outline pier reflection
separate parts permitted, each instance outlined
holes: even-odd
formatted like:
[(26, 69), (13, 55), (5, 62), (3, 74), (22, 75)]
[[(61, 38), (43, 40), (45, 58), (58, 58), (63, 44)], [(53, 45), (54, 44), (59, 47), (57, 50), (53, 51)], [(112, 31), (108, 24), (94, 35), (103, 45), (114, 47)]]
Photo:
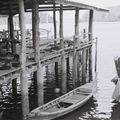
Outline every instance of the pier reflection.
[(115, 103), (115, 104), (112, 108), (111, 116), (111, 120), (119, 120), (120, 118), (120, 103)]
[[(120, 116), (119, 112), (120, 110), (120, 103), (111, 103), (111, 106), (109, 106), (109, 104), (105, 102), (106, 101), (106, 97), (105, 97), (107, 93), (103, 95), (103, 92), (100, 90), (98, 90), (102, 88), (98, 88), (97, 95), (89, 100), (89, 102), (82, 107), (76, 110), (71, 113), (60, 118), (54, 119), (57, 120), (119, 120)], [(1, 96), (0, 97), (0, 111), (4, 111), (3, 118), (3, 120), (20, 120), (22, 119), (21, 100), (21, 95), (20, 82), (18, 79), (17, 86), (17, 96), (16, 101), (12, 98), (14, 98), (12, 91), (12, 85), (11, 81), (9, 84), (4, 84), (0, 86), (0, 92)], [(60, 93), (61, 92), (55, 93), (55, 88), (59, 88), (61, 91), (61, 67), (59, 63), (58, 64), (58, 69), (57, 74), (56, 76), (56, 71), (55, 64), (51, 64), (48, 66), (43, 67), (43, 71), (44, 87), (44, 99), (45, 103), (56, 98), (62, 94)], [(28, 77), (29, 94), (30, 110), (31, 110), (37, 107), (37, 95), (35, 79), (34, 74), (29, 74)], [(66, 66), (68, 67), (67, 70), (67, 91), (71, 91), (69, 90), (73, 89), (72, 82), (72, 58), (68, 59), (70, 60), (69, 64)], [(109, 108), (106, 108), (110, 110), (108, 113), (103, 112), (106, 110), (101, 110), (99, 109), (104, 108), (105, 103), (108, 107)], [(104, 98), (104, 100), (103, 101), (102, 95)], [(16, 106), (16, 102), (17, 100), (17, 104)]]

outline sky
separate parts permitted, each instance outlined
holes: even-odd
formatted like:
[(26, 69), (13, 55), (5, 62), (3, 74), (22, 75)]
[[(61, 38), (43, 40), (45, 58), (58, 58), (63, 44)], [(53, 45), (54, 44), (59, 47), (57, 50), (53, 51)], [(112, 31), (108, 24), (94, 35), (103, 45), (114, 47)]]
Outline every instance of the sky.
[(120, 0), (73, 0), (75, 1), (79, 1), (77, 2), (84, 1), (86, 3), (90, 4), (93, 5), (91, 4), (96, 5), (100, 7), (104, 7), (115, 6), (120, 5)]

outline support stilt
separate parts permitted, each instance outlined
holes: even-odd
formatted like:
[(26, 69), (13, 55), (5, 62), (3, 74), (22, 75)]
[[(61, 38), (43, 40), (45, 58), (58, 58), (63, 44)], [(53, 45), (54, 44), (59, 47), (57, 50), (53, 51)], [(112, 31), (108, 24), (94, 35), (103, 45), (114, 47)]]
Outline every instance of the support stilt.
[(40, 58), (40, 45), (39, 30), (39, 14), (38, 9), (39, 5), (38, 7), (39, 3), (38, 5), (38, 0), (33, 0), (33, 14), (32, 12), (33, 16), (32, 14), (33, 19), (32, 17), (33, 23), (32, 21), (33, 25), (32, 24), (33, 28), (33, 37), (35, 44), (34, 43), (35, 49), (35, 60), (37, 63), (37, 87), (38, 101), (38, 106), (42, 105), (44, 102), (43, 85), (42, 70), (42, 66), (40, 62), (39, 64)]
[(21, 41), (22, 39), (21, 44), (22, 44), (21, 51), (21, 60), (20, 58), (21, 66), (21, 73), (20, 77), (21, 81), (21, 87), (22, 91), (21, 89), (22, 95), (22, 106), (23, 120), (25, 120), (26, 116), (29, 112), (29, 107), (28, 92), (28, 86), (26, 74), (26, 46), (25, 31), (25, 22), (24, 7), (24, 1), (22, 0), (18, 0), (19, 6), (19, 19), (20, 23), (21, 37)]
[(79, 10), (80, 9), (76, 8), (75, 13), (75, 35), (73, 39), (74, 39), (74, 47), (73, 60), (73, 85), (75, 89), (77, 82), (77, 55), (76, 46), (78, 43), (79, 27)]
[[(8, 25), (9, 23), (8, 27), (9, 25), (8, 29), (10, 32), (10, 38), (13, 39), (14, 37), (14, 27), (13, 20), (12, 7), (10, 5), (9, 14), (10, 12), (8, 19)], [(15, 43), (11, 43), (12, 54), (13, 52), (15, 55), (16, 51), (16, 44)]]
[[(93, 37), (92, 33), (93, 35), (93, 10), (90, 10), (89, 13), (89, 34), (88, 38), (89, 36), (89, 41), (92, 41)], [(92, 73), (92, 48), (89, 48), (89, 81), (92, 81), (93, 80)]]
[(14, 101), (15, 109), (17, 109), (17, 79), (13, 79), (15, 80), (12, 80), (12, 87), (13, 97)]
[[(82, 84), (85, 84), (86, 82), (86, 49), (83, 49), (82, 52)], [(84, 28), (83, 33), (83, 41), (84, 43), (84, 39), (86, 38), (86, 32)]]
[[(66, 77), (66, 73), (65, 62), (65, 58), (63, 54), (61, 61), (61, 63), (62, 67), (61, 65), (62, 69), (61, 67), (62, 71), (62, 79), (61, 88), (62, 90), (61, 89), (62, 94), (65, 94), (67, 90), (67, 83), (66, 79), (67, 81)], [(64, 47), (63, 33), (63, 5), (60, 5), (60, 41), (61, 49), (65, 48)], [(64, 52), (61, 53), (64, 54)]]
[[(56, 10), (55, 6), (56, 8), (55, 0), (54, 0), (53, 7), (53, 18), (54, 30), (54, 39), (58, 38), (57, 37), (57, 33), (56, 22)], [(55, 46), (57, 41), (55, 40), (54, 40), (54, 41)]]

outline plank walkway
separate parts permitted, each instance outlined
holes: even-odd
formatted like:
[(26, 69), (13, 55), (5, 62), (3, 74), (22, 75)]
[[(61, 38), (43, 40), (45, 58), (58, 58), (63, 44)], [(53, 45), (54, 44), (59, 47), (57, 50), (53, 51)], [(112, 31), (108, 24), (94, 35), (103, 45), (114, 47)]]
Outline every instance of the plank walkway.
[[(64, 55), (66, 58), (72, 55), (73, 55), (73, 46), (70, 46), (72, 47), (68, 47), (60, 50), (57, 50), (53, 52), (41, 53), (41, 58), (39, 62), (43, 65), (43, 66), (48, 65), (52, 63), (60, 61), (62, 56)], [(1, 84), (8, 81), (12, 80), (19, 77), (20, 76), (20, 72), (21, 68), (19, 67), (12, 67), (11, 69), (7, 70), (0, 70), (0, 84)], [(31, 73), (36, 71), (37, 69), (37, 63), (33, 60), (27, 60), (26, 69), (27, 73)], [(90, 48), (88, 47), (92, 46), (92, 43), (87, 43), (83, 45), (81, 45), (76, 47), (76, 50), (80, 51), (81, 50), (86, 48)], [(33, 52), (32, 49), (31, 51)]]

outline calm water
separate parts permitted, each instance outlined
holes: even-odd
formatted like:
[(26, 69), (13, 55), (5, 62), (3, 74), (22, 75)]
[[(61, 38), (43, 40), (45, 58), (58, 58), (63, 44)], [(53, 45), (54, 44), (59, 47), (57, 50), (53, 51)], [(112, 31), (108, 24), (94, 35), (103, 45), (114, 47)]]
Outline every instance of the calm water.
[[(120, 33), (119, 35), (120, 27), (120, 22), (117, 22), (113, 23), (94, 23), (94, 34), (95, 38), (97, 35), (98, 39), (98, 70), (97, 68), (98, 74), (97, 94), (90, 100), (88, 104), (84, 105), (82, 108), (78, 109), (70, 114), (60, 118), (55, 119), (58, 120), (120, 120), (120, 113), (119, 115), (120, 109), (120, 104), (118, 103), (113, 102), (113, 99), (111, 98), (114, 88), (115, 87), (113, 83), (111, 83), (111, 79), (116, 75), (116, 72), (114, 64), (114, 57), (116, 56), (120, 56)], [(21, 118), (21, 98), (19, 90), (18, 93), (18, 99), (17, 110), (14, 109), (15, 102), (14, 101), (12, 97), (11, 90), (11, 84), (3, 86), (4, 91), (1, 92), (3, 92), (3, 96), (0, 100), (0, 109), (5, 111), (4, 114), (3, 119), (6, 120), (16, 120), (16, 119), (20, 120)], [(51, 64), (50, 66), (46, 67), (43, 68), (44, 75), (43, 76), (45, 83), (45, 99), (46, 103), (51, 97), (51, 93), (54, 96), (53, 92), (55, 87), (59, 87), (59, 86), (55, 81), (54, 65)], [(30, 95), (30, 108), (32, 109), (36, 107), (36, 101), (35, 90), (33, 86), (33, 82), (31, 82), (31, 78), (32, 76), (33, 75), (29, 76), (29, 83), (30, 89), (29, 87)], [(72, 78), (71, 72), (72, 66), (69, 66), (70, 70), (68, 71), (69, 83)], [(68, 32), (68, 28), (65, 27), (66, 31), (67, 31), (65, 34), (72, 34), (73, 30)], [(58, 81), (59, 83), (61, 79), (60, 76), (60, 69), (59, 67)], [(83, 26), (84, 25), (80, 25), (82, 30)], [(68, 25), (72, 23), (67, 23), (68, 27), (70, 25)], [(73, 26), (71, 25), (73, 28), (74, 24)], [(71, 28), (69, 28), (69, 29), (73, 29)]]

